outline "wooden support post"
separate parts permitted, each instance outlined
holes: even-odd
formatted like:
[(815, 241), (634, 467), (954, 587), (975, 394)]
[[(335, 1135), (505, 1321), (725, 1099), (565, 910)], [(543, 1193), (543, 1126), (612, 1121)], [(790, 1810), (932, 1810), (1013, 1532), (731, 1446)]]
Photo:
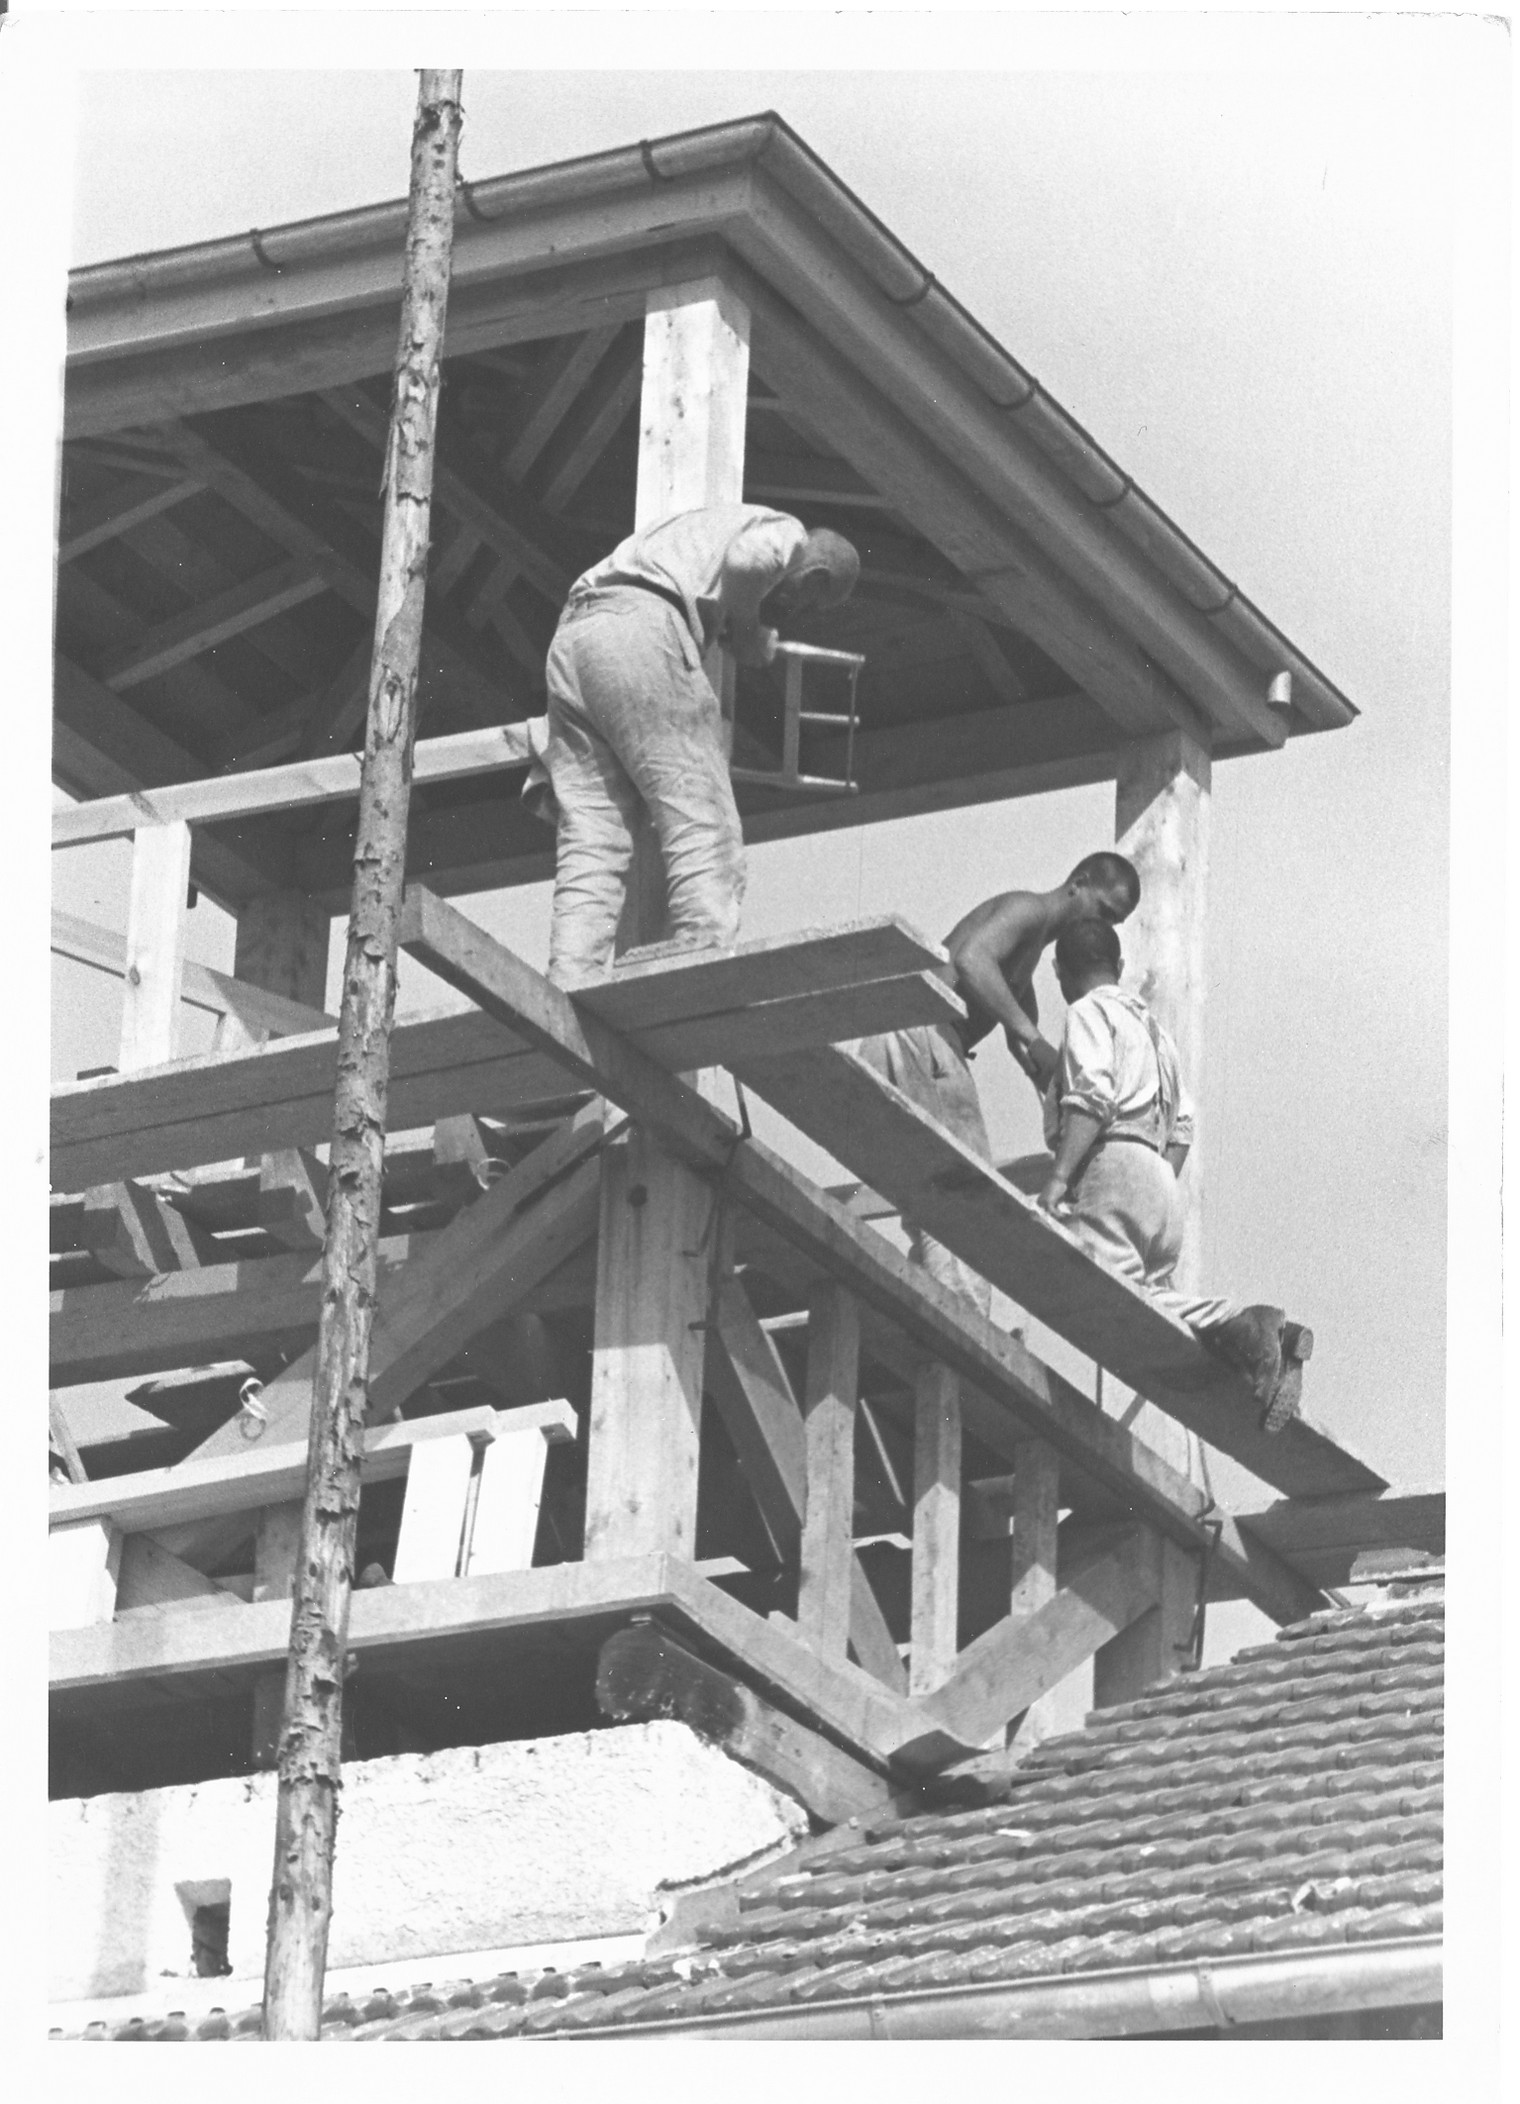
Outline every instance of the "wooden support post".
[(1153, 1686), (1176, 1675), (1187, 1657), (1196, 1608), (1199, 1559), (1169, 1540), (1151, 1534), (1159, 1587), (1156, 1603), (1095, 1652), (1093, 1703), (1099, 1709), (1133, 1700)]
[(182, 970), (192, 842), (188, 823), (180, 820), (142, 828), (133, 837), (126, 963), (118, 1067), (121, 1072), (166, 1063), (173, 1059)]
[[(1053, 1448), (1041, 1440), (1020, 1441), (1015, 1452), (1014, 1469), (1010, 1614), (1029, 1617), (1054, 1599), (1057, 1589), (1057, 1541), (1059, 1522), (1059, 1459)], [(1008, 1748), (1019, 1756), (1048, 1736), (1052, 1728), (1053, 1704), (1049, 1696), (1042, 1696), (1008, 1729)]]
[[(255, 1536), (253, 1602), (293, 1597), (303, 1508), (298, 1500), (262, 1507)], [(260, 1770), (276, 1767), (284, 1710), (285, 1670), (280, 1668), (258, 1673), (253, 1684), (251, 1759)]]
[(714, 1228), (715, 1192), (637, 1128), (603, 1153), (584, 1555), (591, 1561), (662, 1552), (690, 1558), (694, 1554), (698, 1448), (708, 1292), (707, 1239)]
[[(1209, 751), (1179, 730), (1131, 741), (1120, 748), (1116, 782), (1115, 845), (1134, 863), (1142, 882), (1141, 902), (1119, 933), (1125, 956), (1125, 982), (1141, 994), (1177, 1044), (1184, 1080), (1195, 1101), (1201, 1101), (1203, 1074), (1204, 945), (1211, 776)], [(1187, 1223), (1177, 1281), (1186, 1289), (1199, 1286), (1206, 1134), (1199, 1133), (1180, 1184)], [(1180, 1472), (1199, 1480), (1195, 1441), (1174, 1419), (1145, 1403), (1131, 1424), (1134, 1433)]]
[(320, 2034), (341, 1756), (342, 1695), (363, 1452), (370, 1333), (376, 1298), (382, 1169), (397, 970), (397, 924), (402, 903), (443, 332), (451, 260), (461, 106), (459, 71), (424, 70), (420, 80), (389, 449), (386, 462), (383, 531), (366, 736), (361, 774), (352, 900), (339, 1027), (329, 1202), (303, 1522), (291, 1629), (279, 1776), (263, 2017), (265, 2038), (315, 2040)]
[[(327, 911), (300, 891), (288, 890), (256, 896), (238, 914), (233, 974), (234, 978), (321, 1011), (325, 1006), (331, 921)], [(229, 1051), (262, 1037), (229, 1015), (218, 1029), (217, 1049)]]
[(105, 1519), (95, 1518), (51, 1530), (47, 1547), (47, 1579), (50, 1629), (69, 1629), (112, 1619), (115, 1612), (123, 1535)]
[[(662, 1550), (688, 1557), (694, 1553), (697, 1456), (705, 1335), (711, 1269), (714, 1193), (647, 1134), (636, 1132), (604, 1157), (585, 1536), (588, 1561)], [(748, 316), (741, 303), (714, 279), (652, 292), (646, 314), (635, 524), (642, 527), (683, 509), (741, 500), (748, 375)], [(663, 873), (652, 829), (639, 826), (619, 946), (636, 946), (658, 940), (666, 919)]]
[(797, 1621), (805, 1638), (825, 1657), (846, 1658), (855, 1570), (853, 1543), (855, 1417), (858, 1397), (859, 1315), (853, 1296), (835, 1280), (824, 1280), (815, 1287), (809, 1301), (808, 1350), (803, 1410), (806, 1445), (806, 1502), (801, 1541)]
[(930, 1361), (919, 1368), (915, 1390), (914, 1510), (912, 1561), (912, 1610), (909, 1691), (914, 1697), (932, 1693), (953, 1669), (958, 1650), (958, 1597), (961, 1457), (961, 1414), (958, 1376), (942, 1364)]

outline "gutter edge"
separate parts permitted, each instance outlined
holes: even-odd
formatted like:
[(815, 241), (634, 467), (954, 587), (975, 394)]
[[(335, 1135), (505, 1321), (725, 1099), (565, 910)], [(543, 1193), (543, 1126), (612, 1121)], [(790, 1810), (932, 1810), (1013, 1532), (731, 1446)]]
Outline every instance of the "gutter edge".
[[(731, 2012), (544, 2034), (541, 2042), (727, 2037), (757, 2040), (943, 2040), (997, 2037), (1122, 2037), (1268, 2021), (1295, 2014), (1319, 2015), (1419, 2005), (1441, 1999), (1443, 1938), (1434, 1935), (1285, 1955), (1264, 1954), (1068, 1975), (1047, 1974), (1018, 1983), (864, 1995), (767, 2010)], [(973, 2025), (956, 2020), (962, 2011), (974, 2014)]]

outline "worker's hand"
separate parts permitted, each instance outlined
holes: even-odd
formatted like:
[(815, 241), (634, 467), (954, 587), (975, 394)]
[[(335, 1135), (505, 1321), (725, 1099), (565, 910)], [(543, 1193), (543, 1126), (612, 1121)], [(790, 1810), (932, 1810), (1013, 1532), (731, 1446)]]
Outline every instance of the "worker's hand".
[(1038, 1196), (1037, 1204), (1054, 1219), (1063, 1220), (1070, 1216), (1071, 1210), (1067, 1185), (1064, 1179), (1053, 1175), (1047, 1179)]
[(730, 622), (724, 641), (739, 664), (746, 666), (769, 665), (774, 659), (779, 638), (775, 629), (760, 625), (745, 629)]

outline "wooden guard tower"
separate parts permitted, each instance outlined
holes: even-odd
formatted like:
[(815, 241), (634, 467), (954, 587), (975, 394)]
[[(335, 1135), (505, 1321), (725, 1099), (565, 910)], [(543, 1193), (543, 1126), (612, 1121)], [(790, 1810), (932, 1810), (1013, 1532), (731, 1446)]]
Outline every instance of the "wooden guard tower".
[[(638, 521), (743, 495), (845, 530), (863, 552), (861, 590), (806, 639), (866, 655), (852, 796), (753, 781), (781, 764), (781, 680), (749, 671), (726, 685), (747, 835), (758, 840), (1112, 778), (1116, 840), (1141, 866), (1146, 896), (1125, 945), (1197, 1073), (1210, 766), (1350, 721), (1353, 711), (773, 115), (461, 188), (439, 448), (405, 945), (466, 1000), (397, 1025), (364, 1515), (351, 1632), (354, 1748), (371, 1754), (585, 1727), (600, 1715), (686, 1714), (834, 1820), (1037, 1730), (1040, 1698), (1091, 1655), (1100, 1705), (1179, 1669), (1203, 1598), (1249, 1597), (1280, 1622), (1310, 1612), (1360, 1547), (1425, 1542), (1435, 1521), (1307, 1419), (1266, 1440), (1237, 1381), (844, 1047), (865, 1034), (957, 1014), (927, 941), (892, 916), (696, 957), (645, 953), (568, 999), (447, 901), (550, 873), (553, 836), (519, 796), (552, 626), (571, 579)], [(56, 1089), (52, 1122), (53, 1384), (128, 1378), (165, 1429), (107, 1476), (52, 1490), (54, 1751), (65, 1795), (191, 1779), (271, 1762), (305, 1448), (336, 1032), (323, 1008), (330, 916), (346, 911), (404, 210), (397, 204), (81, 271), (72, 284), (59, 585), (55, 779), (82, 802), (56, 815), (54, 845), (132, 837), (126, 943), (59, 917), (54, 948), (125, 975), (118, 1069)], [(1125, 1425), (904, 1259), (871, 1217), (902, 1209), (1150, 1405)], [(861, 1180), (832, 1196), (748, 1132), (744, 1100), (762, 1098)], [(1246, 1464), (1278, 1496), (1237, 1517), (1216, 1509), (1190, 1469), (1187, 1433)], [(189, 886), (237, 916), (231, 976), (183, 961)], [(222, 1017), (210, 1055), (175, 1058), (182, 1002)], [(839, 733), (820, 730), (807, 769), (839, 773)], [(648, 885), (636, 934), (659, 936)]]

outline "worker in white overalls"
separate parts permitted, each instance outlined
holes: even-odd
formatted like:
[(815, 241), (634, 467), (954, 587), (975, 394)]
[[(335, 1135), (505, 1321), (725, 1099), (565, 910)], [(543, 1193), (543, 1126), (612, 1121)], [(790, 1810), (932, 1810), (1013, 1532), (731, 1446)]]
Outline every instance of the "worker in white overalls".
[(648, 811), (664, 864), (670, 942), (694, 947), (731, 945), (737, 938), (745, 872), (741, 826), (729, 777), (720, 702), (703, 669), (703, 652), (719, 641), (745, 666), (770, 662), (777, 642), (775, 623), (843, 602), (859, 577), (859, 557), (849, 542), (827, 530), (809, 532), (795, 517), (758, 505), (740, 503), (690, 510), (638, 531), (574, 583), (547, 656), (548, 734), (542, 758), (557, 806), (557, 851), (549, 975), (558, 985), (573, 985), (609, 967), (627, 890), (638, 808)]
[(1045, 1094), (1046, 1135), (1055, 1157), (1039, 1201), (1103, 1266), (1127, 1279), (1188, 1326), (1209, 1350), (1245, 1377), (1259, 1406), (1263, 1430), (1274, 1434), (1299, 1413), (1303, 1363), (1313, 1350), (1312, 1331), (1285, 1318), (1282, 1308), (1183, 1293), (1173, 1283), (1182, 1244), (1184, 1217), (1178, 1183), (1194, 1137), (1194, 1119), (1173, 1041), (1137, 994), (1121, 989), (1122, 955), (1114, 926), (1096, 919), (1074, 922), (1055, 943), (1054, 968), (1067, 1009), (1058, 1066)]

